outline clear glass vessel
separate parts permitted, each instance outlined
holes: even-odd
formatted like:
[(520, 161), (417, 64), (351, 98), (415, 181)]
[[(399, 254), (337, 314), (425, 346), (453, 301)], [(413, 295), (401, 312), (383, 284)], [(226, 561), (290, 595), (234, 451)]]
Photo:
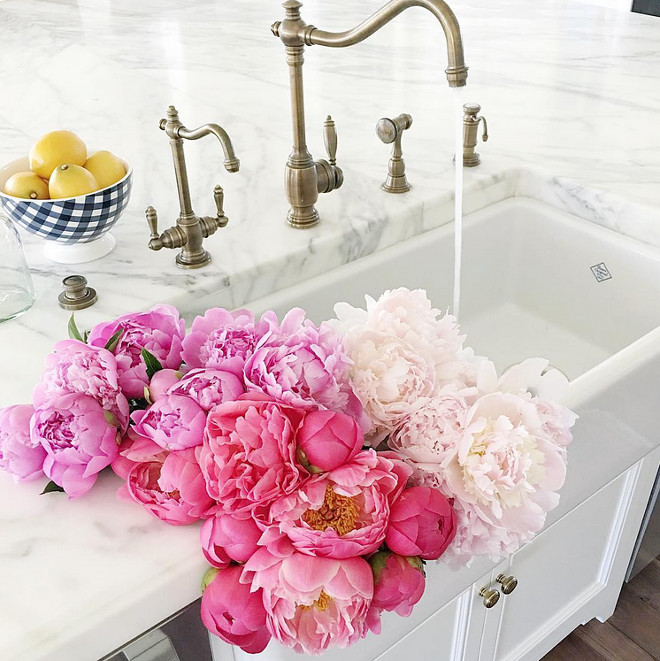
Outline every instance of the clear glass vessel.
[(0, 213), (0, 322), (15, 318), (28, 310), (34, 302), (35, 294), (31, 275), (26, 260), (20, 236), (9, 218)]

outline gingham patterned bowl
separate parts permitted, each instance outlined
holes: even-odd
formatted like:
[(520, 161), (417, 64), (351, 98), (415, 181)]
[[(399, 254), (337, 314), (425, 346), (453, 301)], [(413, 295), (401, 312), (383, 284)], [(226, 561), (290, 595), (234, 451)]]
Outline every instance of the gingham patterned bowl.
[(75, 244), (92, 242), (108, 232), (118, 219), (128, 203), (132, 185), (132, 168), (123, 160), (127, 173), (122, 179), (108, 187), (86, 195), (68, 198), (48, 200), (35, 200), (18, 198), (1, 192), (8, 178), (18, 172), (29, 171), (28, 157), (13, 161), (0, 170), (0, 206), (13, 221), (28, 231), (49, 241), (54, 241), (61, 244)]

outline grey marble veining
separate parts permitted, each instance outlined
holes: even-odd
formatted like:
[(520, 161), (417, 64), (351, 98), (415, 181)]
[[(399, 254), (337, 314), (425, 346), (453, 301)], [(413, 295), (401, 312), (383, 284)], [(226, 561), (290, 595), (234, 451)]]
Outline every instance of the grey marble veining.
[[(478, 147), (484, 163), (465, 174), (466, 212), (516, 194), (536, 198), (660, 247), (660, 23), (658, 19), (579, 3), (470, 0), (455, 3), (470, 69), (468, 85), (462, 97), (447, 88), (444, 75), (446, 52), (441, 29), (421, 8), (408, 11), (363, 44), (344, 50), (307, 48), (305, 74), (308, 145), (316, 158), (323, 156), (322, 121), (330, 112), (339, 130), (339, 159), (347, 180), (341, 189), (318, 200), (323, 224), (311, 231), (286, 228), (282, 175), (291, 140), (288, 82), (283, 48), (268, 26), (283, 16), (279, 0), (254, 2), (146, 0), (3, 0), (0, 6), (0, 164), (25, 154), (33, 140), (46, 131), (66, 127), (79, 133), (91, 148), (108, 148), (129, 161), (134, 169), (134, 191), (127, 210), (113, 231), (118, 247), (104, 259), (71, 268), (46, 261), (39, 240), (23, 235), (39, 298), (33, 309), (19, 319), (0, 326), (1, 406), (28, 400), (53, 342), (64, 336), (68, 315), (55, 304), (62, 276), (82, 272), (99, 292), (99, 303), (77, 315), (81, 327), (159, 302), (175, 303), (189, 316), (209, 305), (236, 306), (369, 254), (453, 219), (453, 116), (456, 103), (479, 101), (488, 120), (491, 139)], [(39, 484), (13, 485), (6, 475), (0, 475), (0, 565), (4, 579), (0, 597), (0, 658), (5, 659), (95, 659), (196, 598), (203, 566), (195, 526), (177, 529), (159, 523), (140, 508), (114, 499), (118, 479), (104, 475), (92, 493), (77, 502), (37, 495)], [(215, 120), (229, 132), (243, 167), (237, 175), (224, 172), (220, 147), (212, 138), (185, 145), (195, 211), (205, 214), (213, 210), (212, 188), (223, 185), (230, 224), (207, 241), (215, 262), (197, 273), (177, 270), (172, 251), (149, 252), (144, 208), (153, 203), (164, 228), (179, 212), (168, 143), (156, 124), (172, 102), (189, 128)], [(378, 188), (386, 173), (389, 149), (374, 136), (377, 119), (402, 112), (413, 114), (414, 124), (403, 140), (412, 192), (402, 196), (387, 195)], [(332, 31), (351, 27), (379, 6), (382, 0), (306, 0), (303, 14), (307, 22)]]

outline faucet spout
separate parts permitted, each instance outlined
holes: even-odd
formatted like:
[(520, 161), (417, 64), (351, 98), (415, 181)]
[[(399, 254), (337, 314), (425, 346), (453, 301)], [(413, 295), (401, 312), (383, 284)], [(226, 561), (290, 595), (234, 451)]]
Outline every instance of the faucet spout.
[(445, 70), (450, 87), (465, 87), (468, 69), (465, 65), (463, 47), (459, 24), (453, 10), (442, 0), (391, 0), (371, 16), (354, 28), (343, 32), (330, 32), (314, 28), (305, 34), (306, 45), (319, 45), (338, 48), (352, 46), (366, 39), (408, 8), (416, 6), (424, 8), (433, 14), (439, 21), (446, 37), (448, 58), (448, 66)]
[(240, 167), (240, 161), (236, 156), (230, 139), (226, 131), (220, 125), (213, 123), (207, 123), (195, 129), (190, 130), (182, 126), (177, 130), (178, 137), (189, 140), (196, 140), (210, 134), (214, 135), (221, 144), (225, 156), (224, 167), (229, 172), (238, 172)]

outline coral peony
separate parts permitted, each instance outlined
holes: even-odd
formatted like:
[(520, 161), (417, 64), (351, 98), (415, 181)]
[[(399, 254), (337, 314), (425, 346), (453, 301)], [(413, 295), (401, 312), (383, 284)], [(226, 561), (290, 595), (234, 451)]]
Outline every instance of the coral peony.
[(349, 361), (339, 338), (327, 323), (317, 327), (310, 320), (306, 320), (304, 310), (294, 308), (285, 316), (280, 326), (261, 342), (245, 365), (245, 380), (248, 390), (264, 393), (274, 399), (295, 407), (310, 410), (322, 408), (342, 412), (352, 417), (365, 428), (368, 424), (359, 401), (348, 382)]
[(169, 390), (170, 394), (176, 394), (185, 395), (196, 401), (204, 411), (209, 411), (219, 404), (225, 401), (233, 401), (245, 392), (245, 387), (241, 378), (232, 372), (219, 369), (194, 369), (185, 374), (186, 375)]
[(225, 402), (214, 409), (208, 416), (204, 443), (198, 450), (199, 461), (206, 480), (208, 493), (218, 502), (218, 507), (229, 514), (252, 511), (258, 506), (265, 507), (274, 500), (295, 490), (308, 473), (296, 458), (296, 435), (304, 417), (305, 413), (261, 395), (249, 393), (232, 402)]
[(27, 481), (43, 476), (43, 465), (46, 455), (46, 451), (41, 444), (38, 439), (33, 439), (30, 434), (30, 421), (35, 409), (30, 405), (17, 405), (0, 409), (0, 468), (12, 474), (14, 481)]
[(146, 410), (137, 410), (131, 415), (135, 423), (134, 431), (138, 434), (144, 436), (166, 450), (180, 450), (200, 445), (202, 441), (206, 422), (206, 415), (203, 409), (191, 398), (181, 395), (166, 395), (158, 400)]
[(206, 492), (204, 479), (195, 457), (194, 448), (175, 452), (163, 453), (142, 463), (135, 463), (126, 478), (126, 485), (120, 489), (120, 495), (128, 494), (132, 499), (141, 504), (152, 514), (163, 521), (172, 525), (185, 525), (207, 517), (214, 503)]
[(422, 597), (425, 587), (425, 574), (422, 560), (418, 557), (406, 557), (385, 551), (380, 551), (369, 558), (374, 578), (374, 594), (371, 608), (380, 611), (395, 611), (398, 615), (406, 617), (410, 615), (414, 606)]
[(269, 324), (263, 319), (256, 323), (253, 314), (247, 310), (238, 310), (231, 312), (222, 308), (213, 308), (206, 311), (204, 315), (196, 317), (192, 324), (191, 331), (183, 343), (183, 360), (188, 368), (218, 368), (234, 371), (237, 375), (241, 374), (245, 361), (252, 355), (258, 342), (270, 329)]
[(117, 441), (118, 435), (116, 427), (108, 421), (108, 417), (100, 405), (93, 397), (77, 394), (68, 394), (50, 400), (35, 410), (30, 423), (32, 442), (39, 441), (47, 452), (43, 467), (44, 473), (53, 481), (64, 489), (70, 498), (78, 497), (90, 490), (97, 478), (97, 474), (117, 457), (118, 449)]
[(307, 414), (298, 432), (297, 439), (299, 452), (303, 453), (303, 463), (307, 462), (312, 468), (312, 472), (330, 471), (351, 460), (361, 450), (364, 440), (363, 433), (354, 419), (344, 414), (331, 411), (314, 411)]
[(456, 532), (455, 516), (451, 506), (447, 499), (439, 490), (424, 486), (416, 486), (406, 490), (391, 506), (390, 519), (385, 538), (386, 545), (394, 552), (404, 556), (419, 556), (425, 560), (435, 560), (441, 556), (452, 541)]
[(36, 386), (33, 396), (33, 403), (38, 408), (50, 399), (71, 393), (79, 393), (93, 397), (103, 409), (114, 416), (117, 427), (123, 431), (127, 428), (129, 419), (129, 404), (120, 387), (116, 357), (111, 352), (103, 348), (93, 347), (77, 340), (64, 340), (54, 345), (54, 352), (47, 357), (46, 364), (41, 383)]
[(412, 471), (399, 462), (382, 456), (371, 450), (359, 452), (351, 461), (330, 472), (313, 477), (303, 484), (293, 493), (276, 501), (270, 508), (270, 519), (281, 532), (287, 535), (297, 550), (308, 555), (338, 558), (347, 558), (364, 555), (374, 552), (384, 540), (392, 502), (398, 497)]
[(299, 652), (316, 655), (320, 654), (331, 646), (347, 647), (366, 635), (368, 629), (366, 620), (373, 594), (373, 576), (369, 565), (363, 558), (352, 558), (341, 560), (307, 556), (288, 549), (275, 555), (267, 548), (260, 548), (250, 559), (245, 566), (241, 581), (251, 582), (252, 590), (263, 589), (263, 603), (266, 610), (268, 627), (275, 639)]
[(264, 651), (272, 636), (266, 627), (266, 613), (262, 600), (261, 590), (251, 591), (250, 586), (239, 582), (242, 571), (242, 567), (233, 566), (220, 570), (209, 570), (210, 577), (205, 577), (205, 584), (201, 606), (201, 618), (208, 630), (229, 644), (236, 645), (252, 655)]
[(203, 553), (211, 565), (218, 567), (224, 567), (232, 561), (242, 563), (246, 562), (257, 549), (257, 543), (262, 534), (260, 529), (249, 513), (225, 513), (221, 512), (207, 520), (202, 527), (200, 536)]
[(143, 347), (157, 358), (164, 368), (179, 369), (181, 362), (182, 341), (185, 335), (185, 324), (175, 307), (164, 305), (156, 305), (148, 312), (123, 315), (114, 321), (98, 324), (91, 330), (88, 341), (91, 346), (104, 347), (116, 332), (123, 331), (113, 352), (116, 358), (119, 377), (119, 385), (126, 396), (130, 398), (143, 398), (144, 388), (149, 385), (145, 364), (141, 354)]

